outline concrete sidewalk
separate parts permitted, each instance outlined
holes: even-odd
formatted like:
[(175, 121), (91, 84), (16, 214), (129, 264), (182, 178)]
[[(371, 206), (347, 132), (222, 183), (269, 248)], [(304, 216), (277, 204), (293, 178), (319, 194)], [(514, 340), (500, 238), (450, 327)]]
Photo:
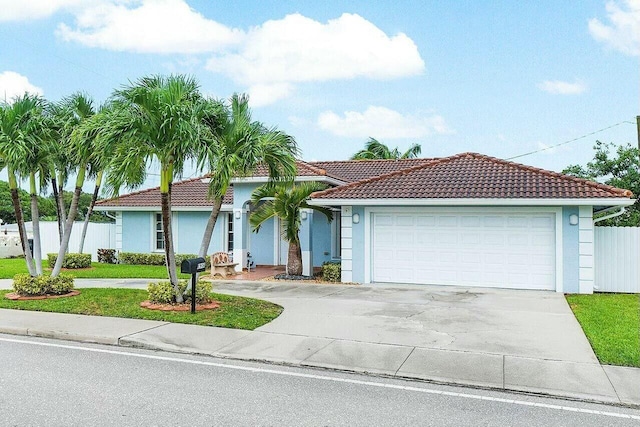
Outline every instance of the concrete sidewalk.
[[(434, 322), (433, 313), (418, 313), (413, 310), (441, 309), (433, 299), (436, 294), (445, 299), (449, 308), (456, 303), (457, 315), (465, 316), (464, 305), (453, 297), (461, 292), (405, 288), (402, 292), (390, 287), (363, 287), (261, 283), (227, 284), (218, 282), (215, 286), (217, 292), (249, 295), (277, 302), (286, 308), (278, 319), (253, 331), (248, 331), (130, 319), (85, 316), (0, 309), (0, 332), (186, 353), (201, 354), (219, 357), (325, 368), (397, 377), (536, 393), (617, 404), (640, 405), (640, 369), (608, 366), (601, 366), (590, 353), (583, 349), (579, 352), (560, 349), (559, 359), (530, 349), (506, 348), (496, 352), (492, 345), (493, 329), (488, 335), (480, 326), (474, 331), (461, 331), (458, 336), (451, 330), (438, 336), (411, 328), (417, 326), (415, 317), (428, 316), (430, 324)], [(78, 281), (78, 287), (146, 287), (148, 280), (100, 281)], [(476, 295), (473, 310), (487, 295), (497, 302), (503, 299), (513, 305), (519, 302), (512, 294), (490, 291), (486, 295), (481, 292)], [(552, 306), (558, 303), (553, 294), (542, 294), (545, 308), (554, 318), (559, 315)], [(399, 323), (391, 309), (404, 318), (409, 323)], [(581, 347), (580, 341), (575, 339), (570, 347)], [(376, 310), (384, 310), (384, 316), (374, 316)], [(475, 336), (475, 340), (463, 341), (468, 334)], [(421, 305), (420, 298), (432, 300)], [(380, 317), (391, 319), (386, 323), (381, 322)], [(502, 333), (508, 336), (509, 332), (505, 326)], [(322, 316), (332, 318), (325, 321), (319, 320)], [(319, 329), (318, 322), (324, 323), (323, 329)], [(395, 298), (399, 301), (379, 302)], [(354, 310), (364, 311), (360, 317)], [(451, 345), (461, 336), (457, 346)]]

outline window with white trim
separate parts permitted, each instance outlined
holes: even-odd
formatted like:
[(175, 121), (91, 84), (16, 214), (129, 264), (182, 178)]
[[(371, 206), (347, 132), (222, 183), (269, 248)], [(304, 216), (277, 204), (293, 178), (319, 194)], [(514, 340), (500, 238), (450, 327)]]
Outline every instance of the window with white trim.
[(233, 226), (234, 218), (233, 213), (229, 213), (227, 216), (227, 252), (232, 252), (234, 248), (234, 235)]
[(155, 213), (154, 236), (155, 240), (154, 247), (155, 250), (160, 251), (165, 249), (164, 234), (162, 218), (162, 213)]

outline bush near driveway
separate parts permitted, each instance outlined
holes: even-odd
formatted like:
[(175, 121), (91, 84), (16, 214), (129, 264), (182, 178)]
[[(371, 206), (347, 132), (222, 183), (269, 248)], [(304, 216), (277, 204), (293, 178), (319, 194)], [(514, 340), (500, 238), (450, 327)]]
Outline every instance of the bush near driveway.
[(640, 367), (640, 295), (634, 294), (595, 294), (591, 295), (567, 295), (566, 299), (583, 329), (594, 351), (601, 363), (614, 365)]

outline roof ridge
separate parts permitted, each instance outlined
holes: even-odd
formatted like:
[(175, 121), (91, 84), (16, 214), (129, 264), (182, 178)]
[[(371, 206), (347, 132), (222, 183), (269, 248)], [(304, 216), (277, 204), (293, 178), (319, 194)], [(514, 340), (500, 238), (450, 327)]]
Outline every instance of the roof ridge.
[(317, 174), (322, 175), (326, 176), (327, 175), (327, 171), (326, 170), (315, 166), (306, 161), (302, 160), (298, 160), (298, 161), (310, 169), (314, 172), (319, 173)]
[(413, 171), (428, 167), (438, 164), (447, 162), (463, 156), (470, 153), (464, 153), (442, 158), (437, 158), (433, 160), (428, 160), (423, 163), (373, 177), (367, 178), (336, 187), (317, 192), (311, 194), (311, 198), (319, 196), (324, 196), (336, 191), (354, 187), (365, 184), (378, 181), (392, 177), (401, 175), (413, 172)]
[(609, 185), (600, 183), (586, 179), (564, 174), (557, 172), (520, 163), (502, 159), (478, 153), (471, 153), (465, 153), (473, 156), (487, 159), (496, 163), (504, 164), (520, 168), (526, 170), (540, 173), (552, 177), (584, 184), (591, 187), (628, 197), (633, 197), (633, 192), (627, 189), (622, 189)]
[(432, 161), (438, 158), (402, 158), (400, 159), (358, 159), (336, 160), (319, 160), (308, 162), (306, 162), (311, 164), (320, 163), (346, 163), (367, 162), (387, 162), (410, 161), (419, 161), (421, 160), (425, 162)]
[[(103, 199), (96, 201), (96, 204), (100, 204), (105, 203), (124, 198), (131, 196), (142, 194), (156, 190), (159, 190), (160, 186), (157, 186), (149, 188), (135, 191), (122, 195), (120, 195), (106, 199)], [(178, 185), (204, 179), (209, 177), (209, 174), (205, 174), (205, 175), (197, 177), (191, 178), (173, 183), (172, 182), (172, 186)]]

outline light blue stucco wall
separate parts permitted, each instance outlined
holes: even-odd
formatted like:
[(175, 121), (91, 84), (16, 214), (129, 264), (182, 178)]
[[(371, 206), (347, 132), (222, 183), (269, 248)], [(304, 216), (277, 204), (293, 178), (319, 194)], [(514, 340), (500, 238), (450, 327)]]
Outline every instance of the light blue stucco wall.
[(153, 233), (151, 222), (152, 216), (151, 212), (143, 211), (145, 212), (122, 212), (122, 252), (128, 252), (147, 253), (151, 252)]
[[(122, 212), (122, 228), (123, 232), (122, 243), (122, 251), (129, 252), (147, 253), (152, 252), (155, 237), (152, 225), (153, 217), (157, 211), (142, 211), (138, 212)], [(205, 228), (210, 212), (174, 212), (174, 225), (173, 230), (174, 236), (175, 252), (182, 254), (197, 254), (199, 250)], [(208, 254), (219, 251), (225, 250), (224, 230), (228, 212), (222, 212), (217, 220), (209, 249)]]
[(365, 263), (364, 255), (365, 251), (365, 230), (364, 225), (365, 221), (364, 210), (364, 206), (354, 206), (352, 210), (353, 214), (357, 214), (360, 216), (360, 220), (358, 224), (352, 224), (352, 281), (358, 283), (364, 283)]
[[(177, 212), (176, 214), (174, 236), (176, 247), (176, 253), (187, 254), (197, 254), (199, 250), (205, 228), (210, 215), (210, 212)], [(220, 251), (226, 251), (224, 231), (226, 222), (228, 218), (228, 212), (222, 212), (218, 216), (207, 254), (211, 254)]]
[(562, 214), (563, 270), (563, 291), (566, 293), (579, 293), (579, 229), (578, 225), (570, 225), (568, 217), (572, 214), (579, 215), (579, 207), (575, 206), (563, 207)]
[(325, 262), (331, 260), (331, 224), (325, 215), (319, 212), (314, 212), (312, 229), (313, 239), (312, 243), (313, 251), (313, 262), (314, 266), (320, 266)]

